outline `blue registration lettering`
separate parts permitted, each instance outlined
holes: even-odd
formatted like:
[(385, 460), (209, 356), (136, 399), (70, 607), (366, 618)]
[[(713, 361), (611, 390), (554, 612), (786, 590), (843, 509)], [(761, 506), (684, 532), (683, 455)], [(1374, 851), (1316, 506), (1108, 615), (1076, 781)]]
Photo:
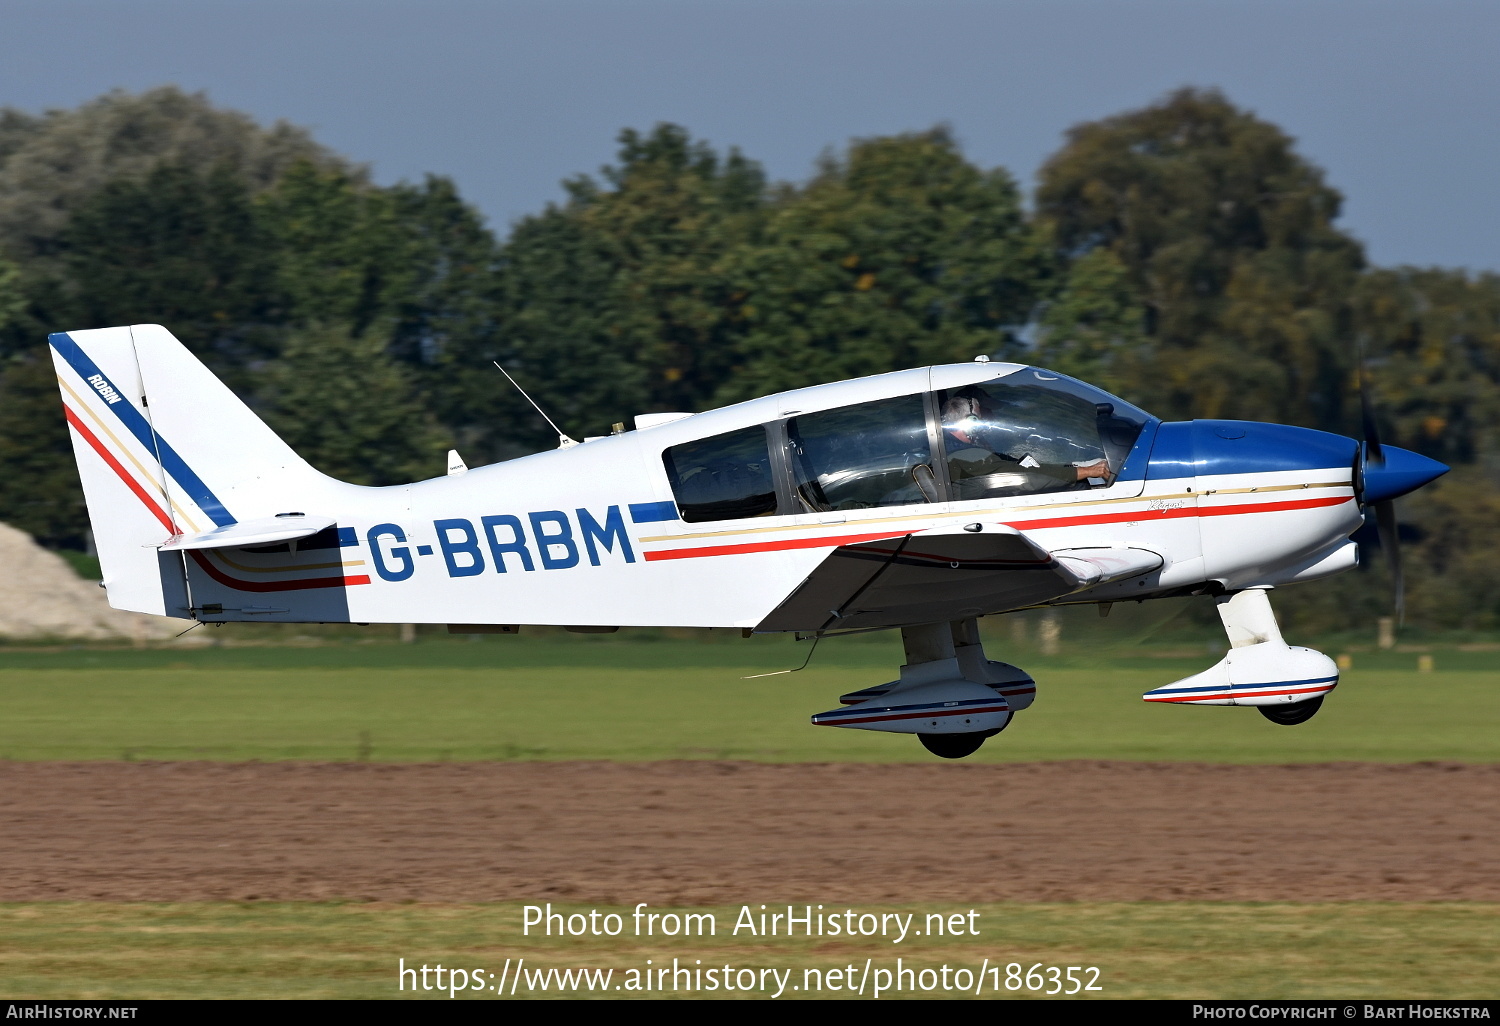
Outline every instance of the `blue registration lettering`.
[[(478, 536), (472, 523), (465, 519), (446, 519), (433, 522), (450, 577), (465, 577), (479, 575), (484, 571), (485, 565), (478, 543)], [(467, 557), (468, 562), (460, 563), (457, 556)], [(451, 532), (458, 532), (460, 537), (456, 539), (449, 536)]]
[(620, 506), (609, 506), (603, 527), (594, 520), (588, 510), (580, 508), (576, 510), (580, 531), (584, 541), (591, 565), (599, 566), (601, 561), (595, 543), (596, 539), (607, 551), (614, 552), (614, 539), (618, 539), (626, 563), (634, 563), (634, 558), (625, 529)]
[[(516, 553), (520, 558), (521, 564), (526, 571), (533, 571), (535, 567), (532, 557), (526, 545), (523, 527), (519, 519), (511, 515), (493, 515), (480, 518), (487, 538), (495, 570), (500, 573), (508, 572), (504, 557), (506, 553)], [(512, 533), (512, 541), (500, 542), (496, 532), (496, 527), (505, 527)]]
[(409, 548), (403, 545), (392, 546), (389, 551), (389, 557), (399, 561), (398, 569), (391, 569), (387, 564), (378, 541), (382, 537), (389, 537), (398, 542), (406, 542), (406, 536), (401, 528), (394, 524), (383, 524), (370, 528), (367, 537), (374, 566), (379, 577), (386, 581), (395, 582), (403, 581), (411, 577), (414, 571), (414, 563), (411, 557)]
[[(566, 514), (561, 511), (542, 511), (529, 514), (533, 536), (537, 544), (542, 564), (544, 569), (565, 569), (578, 565), (579, 555)], [(543, 524), (553, 524), (561, 529), (556, 532), (549, 532), (543, 529)], [(553, 549), (562, 549), (566, 554), (562, 556), (553, 556)]]

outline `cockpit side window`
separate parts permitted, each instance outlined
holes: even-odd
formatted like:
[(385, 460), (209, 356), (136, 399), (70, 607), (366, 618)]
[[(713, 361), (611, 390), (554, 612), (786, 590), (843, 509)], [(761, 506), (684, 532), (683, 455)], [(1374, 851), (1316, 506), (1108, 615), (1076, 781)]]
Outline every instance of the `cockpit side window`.
[(796, 495), (807, 509), (815, 511), (848, 510), (920, 503), (937, 500), (926, 416), (926, 404), (923, 395), (910, 395), (798, 416), (786, 422)]
[(668, 447), (663, 454), (664, 464), (682, 520), (691, 523), (738, 519), (772, 515), (777, 511), (777, 497), (766, 431), (761, 425)]
[(966, 500), (1081, 489), (1113, 482), (1148, 418), (1144, 413), (1085, 384), (1030, 368), (997, 381), (940, 392), (936, 396), (941, 418), (946, 460), (954, 500)]

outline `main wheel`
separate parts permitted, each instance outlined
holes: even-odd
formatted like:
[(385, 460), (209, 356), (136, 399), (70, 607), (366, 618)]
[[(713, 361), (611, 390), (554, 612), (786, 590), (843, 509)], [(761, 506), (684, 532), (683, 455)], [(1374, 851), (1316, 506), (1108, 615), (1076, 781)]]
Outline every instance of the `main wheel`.
[(998, 734), (999, 730), (977, 732), (941, 734), (917, 734), (919, 741), (931, 753), (945, 759), (958, 759), (966, 757), (977, 751), (988, 738)]
[(1303, 723), (1312, 718), (1317, 713), (1324, 701), (1324, 696), (1320, 695), (1302, 702), (1268, 706), (1257, 706), (1258, 711), (1271, 722), (1282, 725), (1295, 725)]

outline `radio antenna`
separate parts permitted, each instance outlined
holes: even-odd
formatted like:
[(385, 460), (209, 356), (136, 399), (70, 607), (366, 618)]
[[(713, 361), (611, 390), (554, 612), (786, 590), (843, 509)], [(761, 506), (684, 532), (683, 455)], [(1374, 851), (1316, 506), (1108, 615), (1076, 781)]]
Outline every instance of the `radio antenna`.
[(566, 449), (580, 444), (560, 430), (556, 424), (532, 398), (498, 362), (499, 361), (491, 361), (507, 379), (536, 410), (558, 435), (560, 449)]

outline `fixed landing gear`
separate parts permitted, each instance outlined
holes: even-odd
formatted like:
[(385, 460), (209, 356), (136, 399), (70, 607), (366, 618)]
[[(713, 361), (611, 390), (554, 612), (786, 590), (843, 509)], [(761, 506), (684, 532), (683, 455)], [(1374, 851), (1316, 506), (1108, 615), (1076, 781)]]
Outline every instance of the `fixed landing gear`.
[(1308, 721), (1317, 713), (1324, 701), (1323, 695), (1297, 703), (1256, 707), (1264, 717), (1274, 723), (1282, 725), (1296, 725)]
[(1035, 693), (1035, 682), (1024, 671), (1005, 663), (986, 659), (974, 619), (913, 625), (901, 629), (906, 659), (898, 680), (848, 693), (839, 698), (843, 708), (813, 715), (812, 724), (916, 735), (926, 750), (942, 759), (957, 759), (971, 755), (1008, 725), (1014, 712), (1030, 705)]
[(925, 749), (936, 756), (947, 759), (959, 759), (971, 755), (981, 747), (985, 740), (1000, 733), (1004, 727), (986, 731), (946, 734), (918, 734), (917, 737)]
[(1325, 696), (1338, 685), (1339, 670), (1334, 660), (1317, 650), (1286, 645), (1273, 614), (1265, 588), (1256, 587), (1222, 595), (1215, 600), (1231, 647), (1222, 660), (1207, 670), (1146, 693), (1142, 698), (1152, 703), (1255, 707), (1270, 721), (1284, 726), (1306, 722), (1320, 709)]

